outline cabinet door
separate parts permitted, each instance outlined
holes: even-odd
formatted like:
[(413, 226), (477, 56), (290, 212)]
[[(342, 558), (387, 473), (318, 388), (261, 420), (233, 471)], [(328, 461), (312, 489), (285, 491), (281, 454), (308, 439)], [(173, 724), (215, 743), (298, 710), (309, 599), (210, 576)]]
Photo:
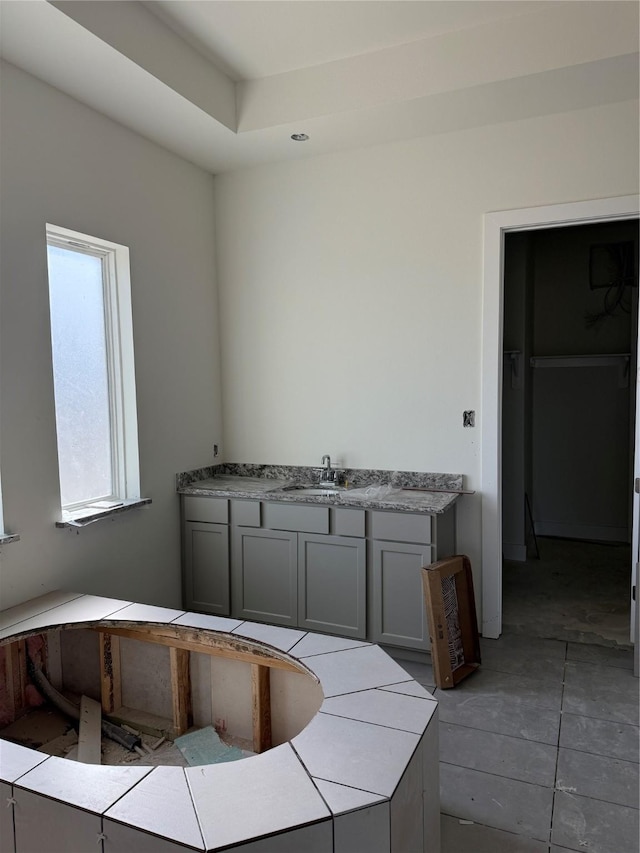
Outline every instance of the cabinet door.
[(432, 562), (431, 548), (427, 546), (392, 542), (372, 541), (372, 617), (371, 642), (424, 650), (430, 649), (428, 626), (423, 595), (421, 569)]
[(186, 609), (221, 615), (229, 615), (229, 529), (227, 525), (195, 522), (185, 522), (183, 527), (184, 537), (184, 605)]
[(336, 536), (307, 534), (299, 533), (298, 538), (298, 625), (307, 629), (357, 638), (366, 639), (366, 543), (364, 539)]
[(232, 612), (235, 617), (295, 627), (297, 619), (297, 535), (291, 532), (235, 527), (233, 531), (232, 564)]

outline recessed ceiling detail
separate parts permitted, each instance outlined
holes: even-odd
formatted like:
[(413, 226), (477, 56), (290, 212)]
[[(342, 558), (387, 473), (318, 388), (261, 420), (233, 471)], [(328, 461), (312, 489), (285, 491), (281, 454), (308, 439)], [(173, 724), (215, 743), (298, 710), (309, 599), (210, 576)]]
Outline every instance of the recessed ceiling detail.
[[(420, 0), (365, 0), (328, 3), (324, 0), (293, 3), (279, 0), (198, 0), (114, 3), (107, 0), (14, 0), (0, 3), (2, 16), (1, 57), (88, 105), (213, 173), (496, 123), (573, 110), (638, 98), (639, 4), (615, 0), (579, 0), (548, 2), (509, 0)], [(299, 134), (314, 136), (313, 148), (287, 144)]]

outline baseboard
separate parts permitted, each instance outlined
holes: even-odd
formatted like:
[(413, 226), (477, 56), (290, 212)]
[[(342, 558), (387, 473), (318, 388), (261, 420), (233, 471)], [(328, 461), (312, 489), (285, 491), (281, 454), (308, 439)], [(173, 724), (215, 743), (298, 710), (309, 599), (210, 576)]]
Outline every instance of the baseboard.
[(625, 543), (630, 542), (628, 527), (600, 526), (546, 522), (535, 522), (535, 535), (592, 541), (601, 541)]
[(503, 558), (507, 560), (521, 562), (525, 562), (527, 558), (527, 549), (526, 545), (513, 544), (503, 543), (502, 548)]

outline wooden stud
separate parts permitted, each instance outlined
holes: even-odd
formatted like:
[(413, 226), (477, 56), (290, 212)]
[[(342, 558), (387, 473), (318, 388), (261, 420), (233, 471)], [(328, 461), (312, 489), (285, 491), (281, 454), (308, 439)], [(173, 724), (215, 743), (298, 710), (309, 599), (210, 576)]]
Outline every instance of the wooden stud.
[(271, 748), (272, 744), (271, 715), (270, 686), (270, 671), (268, 667), (260, 664), (251, 664), (252, 690), (253, 740), (253, 750), (257, 753), (261, 753)]
[(122, 706), (120, 654), (119, 637), (102, 631), (99, 636), (100, 640), (101, 698), (103, 714), (111, 714)]
[(189, 651), (180, 648), (170, 647), (170, 663), (173, 719), (174, 731), (176, 736), (183, 734), (192, 724), (191, 690), (189, 661), (190, 655)]
[(8, 701), (8, 705), (14, 720), (26, 709), (25, 691), (26, 685), (26, 661), (25, 640), (20, 640), (6, 646), (5, 657), (5, 673)]

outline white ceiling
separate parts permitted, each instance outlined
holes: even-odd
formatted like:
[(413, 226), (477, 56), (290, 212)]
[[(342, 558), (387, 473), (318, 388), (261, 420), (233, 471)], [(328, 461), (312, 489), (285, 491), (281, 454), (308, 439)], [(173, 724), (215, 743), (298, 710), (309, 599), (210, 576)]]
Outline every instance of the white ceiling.
[[(153, 0), (149, 2), (92, 0), (0, 0), (0, 46), (3, 58), (213, 173), (269, 162), (298, 159), (334, 151), (576, 109), (638, 97), (638, 3), (613, 0), (542, 0), (536, 3), (517, 0), (315, 0)], [(290, 134), (302, 131), (310, 135), (308, 143), (292, 143)]]
[(465, 0), (431, 0), (427, 2), (412, 0), (267, 0), (218, 0), (211, 2), (196, 0), (158, 0), (144, 5), (236, 80), (250, 80), (279, 74), (379, 50), (506, 18), (540, 11), (548, 0), (521, 0), (517, 2)]

